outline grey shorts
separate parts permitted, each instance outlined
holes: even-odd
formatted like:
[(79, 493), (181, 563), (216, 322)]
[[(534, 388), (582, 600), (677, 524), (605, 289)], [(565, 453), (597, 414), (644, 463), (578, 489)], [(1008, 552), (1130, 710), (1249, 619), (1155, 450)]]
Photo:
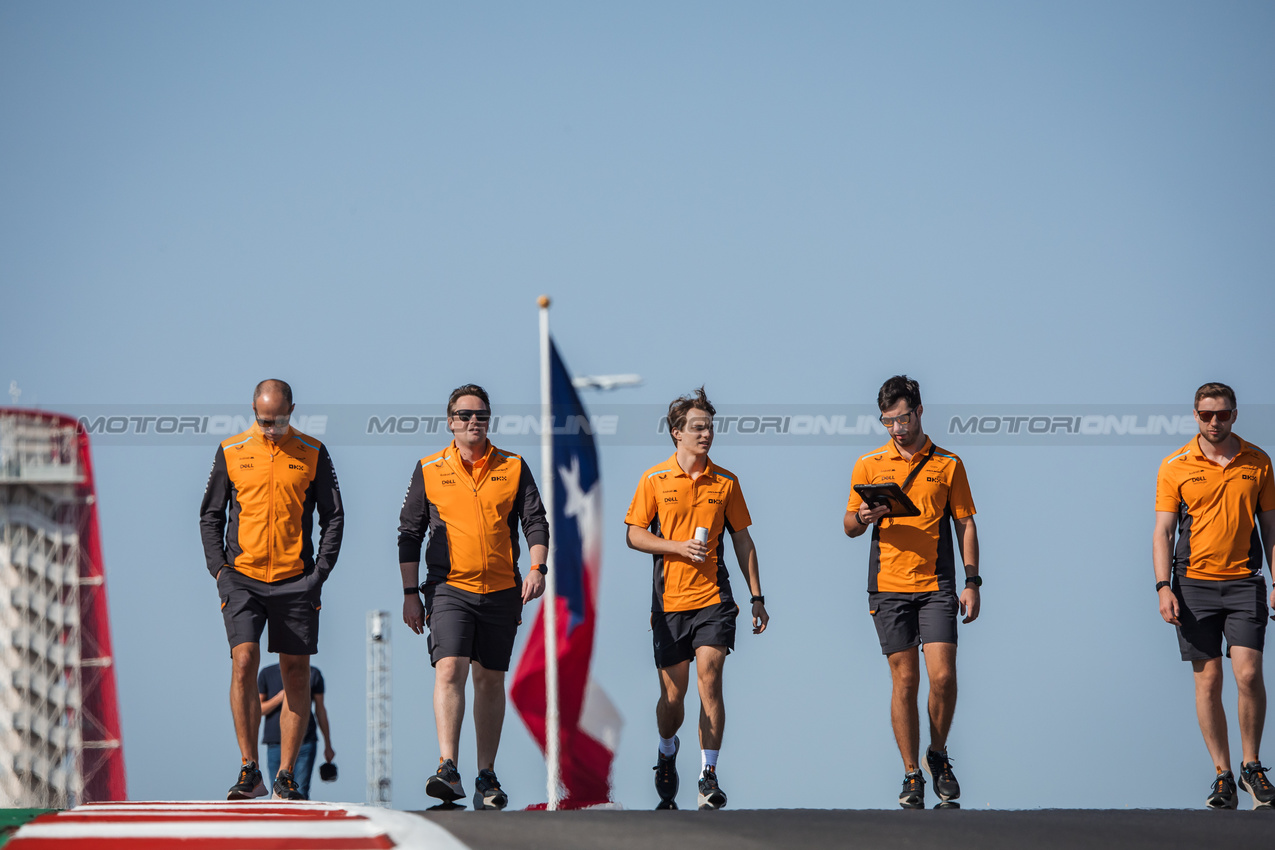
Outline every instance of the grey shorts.
[(731, 600), (688, 611), (653, 613), (651, 619), (655, 663), (657, 668), (665, 668), (694, 658), (695, 650), (701, 646), (724, 646), (728, 655), (734, 648), (736, 629), (736, 621), (739, 611), (738, 605)]
[(1226, 639), (1226, 655), (1230, 657), (1230, 647), (1237, 646), (1263, 651), (1268, 612), (1265, 579), (1260, 575), (1249, 578), (1211, 581), (1183, 578), (1175, 579), (1173, 587), (1180, 609), (1177, 631), (1181, 656), (1185, 661), (1201, 661), (1222, 657), (1222, 638)]
[(883, 654), (888, 655), (926, 643), (957, 643), (957, 617), (959, 602), (957, 595), (949, 590), (917, 593), (887, 592), (869, 592), (869, 609), (877, 631)]
[(318, 650), (319, 614), (321, 607), (321, 582), (316, 569), (312, 568), (303, 574), (276, 582), (269, 583), (248, 577), (230, 567), (223, 567), (217, 583), (224, 623), (231, 648), (243, 643), (259, 643), (264, 627), (269, 624), (268, 651), (292, 655), (314, 655)]
[(521, 589), (517, 586), (505, 590), (482, 594), (462, 590), (443, 583), (422, 584), (426, 614), (426, 624), (429, 629), (428, 646), (432, 665), (447, 657), (469, 658), (489, 670), (508, 671), (514, 643), (522, 612)]

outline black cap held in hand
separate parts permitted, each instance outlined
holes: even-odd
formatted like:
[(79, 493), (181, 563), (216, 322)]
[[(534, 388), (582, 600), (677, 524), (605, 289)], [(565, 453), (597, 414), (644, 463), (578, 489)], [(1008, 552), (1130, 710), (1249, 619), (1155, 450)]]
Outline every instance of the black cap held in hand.
[(337, 778), (338, 772), (336, 764), (328, 761), (320, 765), (319, 772), (321, 780), (325, 782), (334, 782)]

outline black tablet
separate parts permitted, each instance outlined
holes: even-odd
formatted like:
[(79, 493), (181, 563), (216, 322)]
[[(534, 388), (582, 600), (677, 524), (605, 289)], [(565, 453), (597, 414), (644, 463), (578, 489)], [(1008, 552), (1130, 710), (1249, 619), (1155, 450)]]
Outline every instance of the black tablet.
[(886, 516), (896, 517), (903, 516), (919, 516), (921, 512), (902, 490), (897, 483), (892, 482), (880, 484), (860, 484), (854, 485), (854, 489), (871, 508), (875, 508), (881, 505), (889, 505), (890, 511)]

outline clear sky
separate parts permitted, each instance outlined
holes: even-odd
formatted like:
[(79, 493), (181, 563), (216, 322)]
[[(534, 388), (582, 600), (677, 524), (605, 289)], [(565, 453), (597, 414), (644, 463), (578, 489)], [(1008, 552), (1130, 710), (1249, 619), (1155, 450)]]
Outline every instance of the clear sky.
[[(436, 405), (460, 382), (484, 383), (497, 406), (537, 400), (535, 295), (548, 291), (562, 357), (576, 373), (641, 372), (645, 386), (587, 400), (658, 406), (703, 382), (719, 405), (871, 405), (882, 380), (901, 371), (920, 380), (926, 403), (956, 405), (1188, 405), (1204, 380), (1232, 383), (1249, 420), (1275, 400), (1270, 373), (1275, 172), (1275, 7), (1266, 2), (868, 3), (6, 3), (0, 14), (0, 379), (19, 381), (24, 402), (71, 413), (86, 405), (242, 405), (263, 376), (292, 381), (300, 413), (342, 405)], [(1186, 438), (1168, 435), (1156, 443), (952, 446), (966, 461), (977, 507), (985, 581), (983, 618), (960, 632), (960, 698), (950, 748), (967, 807), (1201, 806), (1213, 772), (1194, 720), (1190, 674), (1156, 609), (1150, 554), (1155, 466)], [(738, 474), (751, 509), (772, 628), (760, 638), (743, 631), (726, 669), (728, 720), (720, 771), (733, 807), (893, 807), (903, 773), (888, 724), (889, 677), (866, 608), (867, 540), (848, 541), (839, 530), (854, 459), (873, 447), (865, 436), (834, 445), (719, 444), (713, 458)], [(217, 438), (199, 446), (97, 444), (95, 452), (131, 795), (136, 799), (219, 797), (235, 778), (237, 756), (227, 703), (228, 647), (197, 533), (197, 511)], [(394, 612), (394, 804), (414, 809), (437, 757), (425, 644), (402, 625), (394, 528), (413, 461), (443, 445), (437, 436), (415, 446), (329, 441), (347, 505), (346, 545), (326, 591), (320, 644), (341, 779), (316, 796), (364, 799), (365, 612)], [(672, 452), (655, 434), (644, 446), (601, 441), (606, 527), (595, 675), (627, 720), (615, 767), (616, 798), (629, 808), (653, 807), (656, 681), (648, 631), (650, 560), (624, 547), (622, 518), (640, 472)], [(511, 709), (497, 769), (516, 807), (544, 799), (543, 762)], [(468, 788), (475, 772), (469, 722), (460, 765)], [(1235, 432), (1275, 446), (1275, 431), (1246, 431), (1243, 411)]]

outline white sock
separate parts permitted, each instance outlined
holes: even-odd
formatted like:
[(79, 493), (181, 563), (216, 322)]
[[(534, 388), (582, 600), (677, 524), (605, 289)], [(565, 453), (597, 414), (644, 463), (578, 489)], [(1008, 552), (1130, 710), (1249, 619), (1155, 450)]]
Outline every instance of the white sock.
[(675, 754), (677, 748), (677, 736), (670, 738), (660, 738), (659, 749), (659, 754), (667, 758)]
[(719, 749), (702, 749), (702, 772), (711, 769), (715, 771), (720, 751)]

